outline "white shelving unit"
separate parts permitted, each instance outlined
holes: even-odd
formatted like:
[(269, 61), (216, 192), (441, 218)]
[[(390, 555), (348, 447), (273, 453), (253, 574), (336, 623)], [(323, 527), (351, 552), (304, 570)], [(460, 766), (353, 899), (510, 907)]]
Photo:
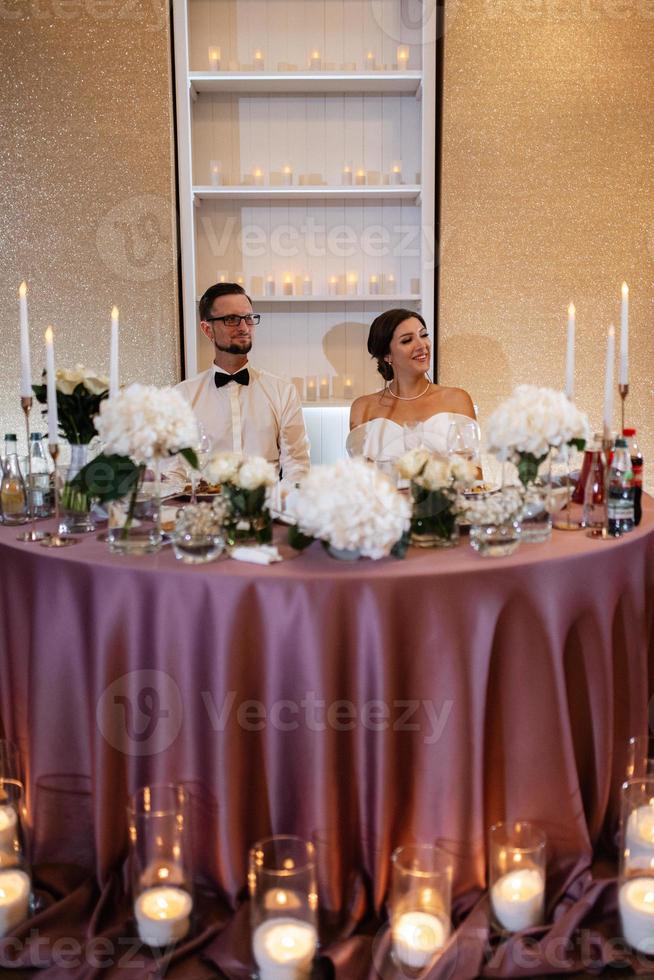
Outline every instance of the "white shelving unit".
[[(187, 377), (209, 365), (213, 354), (198, 326), (197, 297), (221, 277), (242, 282), (263, 315), (252, 356), (253, 362), (292, 379), (306, 397), (308, 378), (329, 379), (330, 398), (306, 402), (314, 429), (332, 407), (341, 427), (348, 396), (379, 388), (380, 380), (365, 348), (369, 324), (380, 311), (397, 306), (421, 309), (431, 328), (434, 308), (435, 119), (436, 113), (435, 16), (418, 26), (410, 0), (246, 0), (173, 0), (185, 367)], [(382, 279), (392, 274), (397, 288), (377, 294), (366, 291), (371, 275)], [(345, 296), (345, 281), (356, 275), (361, 293)], [(312, 279), (312, 295), (300, 295), (303, 276)], [(274, 276), (275, 296), (265, 296), (265, 280)], [(283, 283), (290, 279), (294, 295), (283, 294)], [(326, 285), (339, 280), (337, 296)]]

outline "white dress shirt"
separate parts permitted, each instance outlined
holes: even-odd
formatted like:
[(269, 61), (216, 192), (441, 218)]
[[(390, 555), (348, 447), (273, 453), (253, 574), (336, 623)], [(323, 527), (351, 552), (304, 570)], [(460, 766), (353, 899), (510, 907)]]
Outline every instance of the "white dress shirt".
[(308, 441), (299, 396), (294, 385), (276, 376), (247, 364), (250, 378), (248, 386), (233, 381), (217, 389), (213, 375), (227, 373), (215, 365), (193, 378), (181, 382), (176, 387), (189, 402), (212, 443), (212, 451), (232, 451), (240, 454), (262, 456), (281, 470), (284, 485), (291, 486), (307, 473), (310, 465)]

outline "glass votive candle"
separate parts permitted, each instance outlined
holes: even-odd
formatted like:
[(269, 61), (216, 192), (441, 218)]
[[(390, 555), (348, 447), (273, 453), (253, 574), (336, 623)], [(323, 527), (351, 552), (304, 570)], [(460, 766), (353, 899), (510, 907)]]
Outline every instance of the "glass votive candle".
[(167, 947), (184, 939), (190, 931), (193, 903), (190, 874), (187, 863), (188, 839), (188, 797), (183, 787), (175, 784), (154, 784), (140, 788), (131, 798), (128, 810), (130, 853), (130, 873), (134, 911), (139, 937), (143, 943), (155, 948)]
[(24, 857), (24, 837), (22, 824), (24, 813), (24, 795), (22, 782), (15, 778), (0, 777), (0, 938), (4, 937), (28, 916), (31, 891), (31, 880)]
[(259, 980), (306, 980), (310, 977), (318, 940), (317, 923), (318, 902), (315, 867), (314, 845), (296, 836), (273, 836), (258, 842), (250, 849), (248, 882), (251, 902), (251, 920), (253, 953), (258, 969)]
[(396, 849), (391, 858), (391, 870), (390, 915), (393, 958), (405, 976), (418, 975), (439, 954), (449, 937), (450, 929), (452, 865), (448, 856), (436, 846), (428, 844), (405, 845)]
[(546, 837), (538, 828), (525, 820), (511, 823), (499, 823), (491, 827), (489, 833), (489, 877), (491, 904), (495, 919), (500, 928), (508, 932), (517, 932), (543, 923), (545, 915), (545, 899)]
[(649, 735), (631, 736), (627, 741), (626, 752), (625, 779), (643, 778), (654, 776), (654, 761)]
[(654, 777), (634, 777), (626, 780), (622, 787), (621, 810), (622, 843), (620, 855), (620, 866), (618, 904), (624, 939), (637, 951), (654, 956)]
[(622, 785), (621, 800), (622, 852), (624, 861), (630, 868), (642, 865), (649, 867), (650, 862), (654, 860), (654, 776), (641, 778), (635, 777), (626, 780)]
[(191, 564), (203, 564), (214, 560), (220, 556), (225, 546), (224, 522), (226, 515), (226, 505), (220, 496), (214, 503), (203, 502), (186, 506), (178, 514), (172, 540), (175, 557), (184, 563)]

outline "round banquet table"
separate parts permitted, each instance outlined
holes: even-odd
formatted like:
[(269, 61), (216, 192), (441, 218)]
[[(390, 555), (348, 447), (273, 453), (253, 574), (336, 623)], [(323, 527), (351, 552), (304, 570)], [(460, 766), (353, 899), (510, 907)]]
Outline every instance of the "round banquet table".
[(232, 902), (245, 885), (248, 845), (269, 833), (295, 833), (316, 841), (322, 903), (336, 911), (349, 903), (354, 872), (364, 882), (368, 905), (379, 911), (387, 891), (390, 853), (400, 842), (440, 840), (454, 857), (454, 895), (484, 886), (486, 828), (499, 819), (533, 819), (547, 832), (550, 873), (590, 859), (603, 840), (612, 841), (625, 738), (647, 730), (654, 629), (654, 503), (646, 497), (642, 525), (628, 536), (606, 542), (556, 530), (548, 544), (522, 546), (510, 559), (482, 560), (463, 538), (456, 550), (410, 550), (405, 560), (338, 562), (316, 543), (298, 557), (265, 567), (226, 559), (201, 567), (177, 563), (170, 548), (145, 557), (117, 557), (92, 535), (75, 547), (54, 551), (16, 541), (16, 528), (0, 527), (0, 715), (6, 736), (21, 744), (27, 769), (35, 861), (62, 861), (94, 868), (101, 883), (120, 867), (127, 850), (125, 807), (129, 793), (148, 782), (181, 781), (191, 789), (196, 867)]

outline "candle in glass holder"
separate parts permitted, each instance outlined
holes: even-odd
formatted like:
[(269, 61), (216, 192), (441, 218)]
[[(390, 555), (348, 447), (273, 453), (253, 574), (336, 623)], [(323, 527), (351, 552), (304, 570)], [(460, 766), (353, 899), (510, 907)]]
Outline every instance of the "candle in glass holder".
[(628, 816), (625, 832), (625, 848), (629, 851), (630, 861), (641, 860), (648, 864), (654, 857), (654, 804), (637, 806)]
[(358, 291), (358, 276), (354, 273), (349, 273), (347, 276), (347, 286), (346, 290), (348, 295), (357, 295)]
[(0, 806), (0, 851), (11, 852), (13, 849), (17, 833), (17, 815), (15, 809), (11, 806)]
[(188, 892), (180, 888), (166, 885), (149, 888), (142, 892), (137, 899), (134, 906), (134, 912), (141, 941), (152, 947), (161, 948), (177, 942), (186, 936), (190, 927), (190, 916), (192, 909), (192, 899)]
[(266, 276), (265, 289), (265, 295), (271, 297), (275, 295), (275, 280), (273, 274)]
[(251, 186), (255, 183), (254, 179), (254, 175), (250, 173), (243, 175), (242, 180), (242, 186)]
[(258, 975), (261, 980), (308, 980), (310, 975), (317, 944), (317, 931), (313, 925), (291, 917), (280, 916), (266, 920), (256, 928), (253, 938), (253, 955), (259, 969)]
[(504, 875), (493, 884), (491, 891), (491, 902), (494, 913), (500, 925), (509, 932), (516, 932), (542, 923), (544, 918), (545, 881), (541, 872), (533, 867), (512, 871)]
[(333, 296), (337, 295), (338, 291), (338, 280), (337, 276), (330, 276), (328, 282), (328, 295)]
[(353, 181), (352, 166), (350, 165), (344, 165), (342, 173), (342, 184), (346, 186), (351, 186)]
[(409, 58), (409, 51), (408, 47), (404, 46), (399, 46), (397, 49), (397, 64), (399, 70), (405, 70), (408, 68)]
[(254, 66), (255, 70), (263, 70), (264, 66), (264, 59), (263, 54), (261, 50), (257, 49), (254, 54)]
[(365, 185), (366, 181), (366, 173), (364, 169), (360, 168), (356, 170), (355, 181), (355, 185)]
[(223, 271), (219, 271), (217, 274), (217, 283), (222, 284), (223, 284), (227, 282), (227, 273)]
[(320, 399), (325, 400), (329, 399), (330, 395), (330, 384), (328, 376), (323, 376), (320, 380)]
[(307, 401), (315, 401), (317, 398), (317, 380), (316, 376), (308, 376), (306, 382), (306, 397)]
[(318, 50), (314, 50), (311, 52), (309, 64), (312, 70), (321, 70), (322, 65), (321, 60), (320, 52)]
[(380, 291), (379, 279), (378, 275), (371, 275), (369, 278), (369, 293), (372, 295), (378, 295)]
[(0, 938), (13, 930), (20, 922), (27, 918), (28, 912), (28, 907), (31, 885), (29, 877), (25, 872), (15, 869), (0, 870)]
[(282, 184), (286, 186), (291, 186), (293, 181), (293, 176), (292, 169), (289, 165), (285, 165), (282, 170)]
[(384, 276), (384, 292), (387, 294), (394, 294), (396, 289), (396, 282), (395, 277), (393, 273), (389, 273)]
[(623, 935), (627, 942), (636, 950), (651, 955), (654, 951), (654, 881), (653, 877), (639, 876), (626, 881), (619, 889), (618, 900)]
[(410, 911), (399, 916), (392, 926), (393, 952), (402, 965), (412, 970), (421, 970), (428, 965), (435, 953), (442, 948), (447, 938), (447, 933), (443, 923), (437, 916), (425, 911)]
[(302, 281), (302, 294), (305, 296), (312, 296), (312, 280), (310, 276), (305, 276)]
[(350, 376), (346, 376), (344, 380), (343, 389), (344, 398), (349, 399), (353, 398), (353, 380)]
[(259, 168), (255, 168), (253, 172), (253, 182), (255, 186), (263, 186), (264, 182), (264, 178), (263, 171)]
[(244, 288), (245, 284), (244, 277), (239, 275), (240, 276), (237, 276), (235, 280), (236, 284)]
[(374, 70), (376, 66), (374, 53), (372, 51), (368, 51), (365, 58), (365, 69), (369, 71)]
[(284, 278), (283, 285), (283, 295), (289, 296), (293, 296), (293, 282), (292, 278), (290, 274), (286, 274)]
[(221, 51), (220, 47), (209, 47), (208, 51), (209, 59), (209, 64), (212, 71), (216, 71), (220, 70), (221, 66)]
[(394, 185), (400, 185), (402, 181), (401, 162), (395, 161), (392, 166), (390, 178), (390, 183)]

